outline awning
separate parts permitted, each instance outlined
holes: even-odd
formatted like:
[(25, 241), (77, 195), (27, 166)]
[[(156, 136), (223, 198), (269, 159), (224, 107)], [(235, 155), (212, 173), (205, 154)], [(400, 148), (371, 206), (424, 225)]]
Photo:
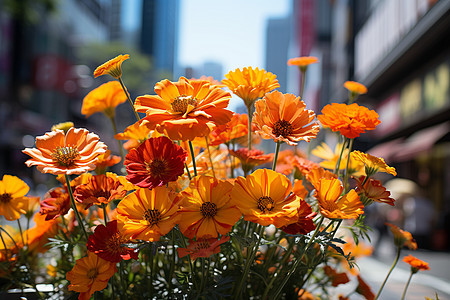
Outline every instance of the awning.
[(450, 123), (448, 122), (421, 130), (415, 133), (405, 140), (401, 147), (397, 152), (392, 159), (396, 162), (400, 162), (405, 161), (412, 159), (416, 157), (420, 154), (430, 151), (435, 143), (440, 139), (450, 132)]
[(394, 140), (383, 143), (376, 146), (367, 151), (370, 154), (377, 157), (382, 157), (387, 163), (393, 161), (393, 159), (398, 152), (401, 148), (404, 140), (404, 138), (399, 138)]

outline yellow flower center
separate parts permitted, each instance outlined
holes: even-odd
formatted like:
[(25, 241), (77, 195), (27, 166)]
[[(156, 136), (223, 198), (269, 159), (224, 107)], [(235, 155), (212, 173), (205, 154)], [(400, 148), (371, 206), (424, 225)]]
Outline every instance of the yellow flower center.
[(76, 146), (59, 147), (59, 146), (53, 151), (52, 155), (52, 159), (61, 166), (68, 167), (72, 166), (74, 163), (75, 159), (77, 159), (79, 155), (79, 153)]
[(97, 268), (92, 268), (88, 271), (87, 276), (90, 279), (95, 279), (97, 277), (98, 273), (98, 272)]
[(10, 193), (2, 193), (4, 194), (0, 194), (0, 203), (6, 204), (10, 202), (12, 199), (12, 197)]
[(257, 202), (258, 209), (259, 209), (264, 213), (268, 212), (266, 211), (271, 211), (274, 207), (274, 202), (272, 198), (268, 196), (262, 196), (264, 197), (260, 197)]
[(282, 120), (278, 120), (273, 126), (272, 132), (276, 137), (281, 136), (286, 138), (287, 137), (292, 133), (293, 129), (292, 124), (291, 125), (288, 121)]
[(147, 167), (147, 171), (154, 177), (160, 177), (164, 176), (167, 170), (168, 164), (168, 162), (167, 161), (163, 159), (158, 158), (148, 163), (146, 163)]
[(146, 221), (150, 223), (150, 226), (156, 225), (161, 219), (161, 213), (156, 209), (148, 209), (144, 212), (144, 216), (143, 216)]
[(189, 105), (193, 106), (195, 108), (197, 105), (197, 100), (195, 97), (183, 95), (180, 95), (171, 103), (172, 109), (174, 112), (185, 113)]
[(215, 203), (209, 202), (204, 202), (201, 207), (200, 210), (200, 211), (204, 218), (209, 217), (213, 217), (216, 215), (217, 211), (217, 206)]
[(339, 210), (339, 207), (338, 207), (336, 202), (334, 201), (326, 201), (326, 205), (325, 206), (326, 210), (330, 211), (331, 212), (338, 210)]

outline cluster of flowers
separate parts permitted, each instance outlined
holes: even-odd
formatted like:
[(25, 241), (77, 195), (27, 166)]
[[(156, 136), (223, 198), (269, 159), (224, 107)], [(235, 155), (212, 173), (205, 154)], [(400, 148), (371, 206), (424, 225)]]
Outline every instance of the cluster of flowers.
[[(88, 94), (83, 101), (82, 113), (88, 117), (102, 111), (112, 122), (122, 157), (112, 155), (98, 136), (69, 122), (60, 124), (44, 135), (36, 138), (35, 147), (22, 150), (32, 158), (25, 162), (29, 167), (36, 166), (39, 171), (56, 175), (62, 186), (50, 190), (41, 202), (37, 197), (25, 197), (29, 190), (25, 182), (14, 176), (5, 175), (0, 183), (0, 214), (10, 221), (18, 220), (23, 213), (28, 220), (27, 231), (14, 234), (11, 228), (0, 228), (4, 249), (0, 251), (3, 277), (23, 262), (23, 254), (30, 256), (47, 251), (49, 239), (60, 246), (63, 255), (70, 255), (76, 262), (60, 260), (49, 267), (48, 273), (56, 278), (60, 272), (70, 282), (68, 289), (79, 293), (79, 299), (88, 299), (97, 291), (104, 290), (110, 281), (112, 298), (129, 296), (144, 288), (143, 282), (154, 282), (147, 287), (149, 297), (158, 293), (157, 281), (166, 283), (158, 295), (169, 298), (177, 293), (199, 297), (225, 285), (227, 291), (223, 295), (239, 298), (260, 295), (262, 299), (295, 296), (302, 299), (315, 299), (307, 290), (312, 273), (318, 271), (327, 278), (326, 283), (332, 286), (349, 282), (348, 274), (331, 267), (331, 261), (349, 264), (363, 246), (348, 240), (343, 249), (337, 244), (345, 242), (334, 237), (344, 219), (355, 228), (356, 238), (364, 233), (354, 225), (363, 223), (364, 208), (375, 202), (395, 205), (389, 193), (373, 175), (381, 171), (396, 176), (395, 169), (387, 165), (383, 159), (353, 149), (353, 140), (380, 123), (376, 112), (352, 102), (367, 89), (357, 82), (346, 82), (344, 86), (349, 90), (349, 104), (335, 103), (325, 106), (319, 116), (307, 109), (300, 97), (275, 91), (279, 85), (274, 74), (249, 67), (229, 72), (221, 83), (210, 78), (194, 79), (181, 78), (176, 82), (161, 80), (154, 88), (156, 95), (143, 95), (132, 101), (123, 83), (121, 64), (130, 56), (121, 55), (96, 68), (94, 77), (109, 74), (117, 80), (105, 83)], [(301, 141), (309, 142), (317, 136), (321, 125), (339, 133), (342, 140), (334, 151), (323, 143), (311, 152), (324, 160), (318, 164), (311, 161), (295, 147)], [(117, 132), (115, 124), (115, 106), (127, 101), (132, 105), (136, 121), (121, 133)], [(224, 90), (225, 86), (244, 101), (249, 114), (237, 114), (227, 109), (232, 94)], [(308, 64), (318, 62), (314, 57), (299, 57), (287, 63), (299, 67), (304, 82)], [(261, 139), (273, 139), (276, 145), (274, 153), (267, 154), (251, 147)], [(358, 287), (354, 290), (371, 300), (375, 296), (358, 274)], [(118, 164), (122, 159), (127, 176), (106, 172), (107, 168)], [(405, 233), (397, 228), (400, 249), (406, 241), (413, 244), (412, 238), (404, 238)], [(234, 277), (234, 284), (217, 279), (218, 275)], [(26, 269), (31, 272), (32, 262), (25, 257)], [(294, 147), (280, 152), (282, 142)], [(272, 168), (256, 168), (272, 161)], [(39, 204), (41, 210), (33, 216), (35, 207)], [(366, 246), (361, 255), (371, 254)], [(125, 265), (124, 261), (134, 261), (139, 263)], [(123, 152), (121, 140), (127, 140), (123, 147), (128, 153)], [(36, 225), (29, 229), (31, 217)], [(117, 272), (120, 278), (118, 282), (113, 281)], [(352, 189), (350, 181), (353, 177), (355, 182)]]

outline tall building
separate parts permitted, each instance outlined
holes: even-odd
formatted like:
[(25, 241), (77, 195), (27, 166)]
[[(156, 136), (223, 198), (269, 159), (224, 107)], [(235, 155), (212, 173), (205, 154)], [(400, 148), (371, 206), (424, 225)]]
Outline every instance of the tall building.
[(140, 48), (143, 53), (150, 55), (153, 59), (154, 65), (156, 69), (173, 74), (176, 65), (177, 49), (177, 40), (179, 17), (179, 0), (144, 0), (142, 3), (142, 23), (140, 41)]
[(272, 18), (267, 21), (266, 34), (266, 44), (265, 67), (266, 71), (276, 74), (280, 86), (279, 90), (285, 94), (287, 91), (287, 66), (289, 42), (291, 34), (291, 17), (284, 18)]

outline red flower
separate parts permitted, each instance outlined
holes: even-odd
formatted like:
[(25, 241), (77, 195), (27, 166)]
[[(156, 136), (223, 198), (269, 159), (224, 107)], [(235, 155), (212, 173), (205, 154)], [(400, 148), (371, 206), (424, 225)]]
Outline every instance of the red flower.
[(45, 200), (43, 200), (40, 204), (41, 207), (40, 212), (41, 215), (46, 215), (45, 220), (53, 220), (60, 216), (66, 215), (70, 208), (70, 204), (69, 195), (65, 189), (60, 187), (58, 187), (51, 190), (44, 196)]
[(92, 176), (87, 184), (83, 184), (76, 187), (75, 194), (76, 200), (84, 205), (86, 209), (95, 204), (96, 205), (107, 204), (114, 199), (118, 199), (122, 198), (126, 195), (126, 191), (120, 181), (111, 177), (102, 174)]
[(358, 194), (362, 194), (369, 199), (377, 202), (384, 203), (394, 206), (395, 199), (390, 198), (390, 192), (386, 190), (386, 188), (382, 186), (381, 181), (370, 178), (362, 185), (365, 179), (365, 176), (361, 176), (356, 180), (357, 186), (355, 190)]
[(250, 171), (256, 166), (269, 162), (273, 160), (274, 154), (272, 153), (264, 155), (263, 151), (255, 149), (250, 150), (247, 148), (243, 148), (236, 150), (230, 150), (230, 155), (237, 157), (240, 161), (244, 172), (246, 174)]
[(375, 296), (370, 287), (359, 275), (357, 275), (358, 285), (355, 291), (359, 294), (365, 297), (365, 299), (370, 300), (376, 299), (375, 298)]
[(171, 181), (176, 181), (178, 177), (184, 173), (184, 166), (187, 156), (187, 152), (181, 147), (173, 143), (169, 138), (163, 136), (161, 137), (148, 139), (137, 148), (132, 150), (126, 155), (124, 163), (128, 173), (126, 179), (139, 187), (152, 189), (155, 187), (161, 186)]
[(305, 200), (300, 200), (300, 205), (298, 209), (298, 217), (297, 222), (281, 227), (281, 230), (289, 234), (302, 234), (304, 235), (314, 230), (316, 227), (313, 220), (317, 213), (312, 211), (311, 207)]
[(345, 272), (339, 273), (336, 270), (329, 266), (325, 266), (324, 269), (325, 274), (328, 276), (331, 281), (332, 285), (332, 286), (337, 287), (338, 285), (347, 283), (350, 281), (346, 273)]
[(411, 271), (414, 273), (418, 272), (420, 270), (430, 270), (429, 265), (428, 263), (417, 258), (411, 255), (409, 255), (405, 257), (404, 256), (403, 261), (407, 263), (411, 266)]
[(197, 241), (190, 240), (189, 245), (185, 248), (177, 248), (178, 255), (181, 258), (187, 255), (190, 255), (191, 260), (195, 260), (199, 257), (209, 257), (214, 254), (220, 253), (220, 245), (228, 241), (231, 237), (227, 236), (223, 237), (219, 240), (217, 238), (201, 239)]
[(131, 258), (138, 260), (138, 252), (135, 252), (133, 249), (126, 247), (121, 246), (128, 241), (118, 230), (117, 225), (117, 220), (112, 220), (114, 221), (108, 222), (106, 226), (102, 225), (98, 225), (95, 230), (93, 235), (89, 236), (87, 244), (87, 249), (90, 251), (96, 253), (100, 257), (108, 261), (116, 263), (121, 261), (122, 259), (127, 260)]

